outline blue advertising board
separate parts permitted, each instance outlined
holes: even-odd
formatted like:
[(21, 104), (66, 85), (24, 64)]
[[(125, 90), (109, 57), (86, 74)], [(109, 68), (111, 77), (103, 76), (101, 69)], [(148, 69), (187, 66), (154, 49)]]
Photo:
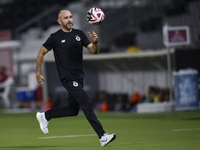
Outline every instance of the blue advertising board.
[(199, 100), (198, 83), (198, 72), (195, 70), (189, 69), (185, 69), (187, 70), (181, 70), (178, 72), (174, 72), (174, 81), (175, 106), (175, 110), (179, 111), (180, 110), (194, 110), (199, 109)]

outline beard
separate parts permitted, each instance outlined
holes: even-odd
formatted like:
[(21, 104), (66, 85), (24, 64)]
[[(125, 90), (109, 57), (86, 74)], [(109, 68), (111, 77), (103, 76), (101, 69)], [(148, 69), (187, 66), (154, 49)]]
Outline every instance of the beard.
[(71, 30), (73, 26), (73, 23), (72, 22), (65, 24), (62, 22), (61, 21), (62, 26), (67, 30)]

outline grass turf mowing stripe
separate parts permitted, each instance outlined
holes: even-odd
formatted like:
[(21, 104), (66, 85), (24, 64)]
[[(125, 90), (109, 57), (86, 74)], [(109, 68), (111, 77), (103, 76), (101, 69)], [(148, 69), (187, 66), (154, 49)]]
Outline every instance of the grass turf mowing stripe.
[(175, 129), (171, 131), (175, 131), (178, 132), (181, 131), (189, 131), (200, 130), (200, 128), (196, 128), (190, 129), (191, 128), (187, 129)]
[(92, 136), (96, 136), (96, 134), (88, 134), (86, 135), (73, 135), (61, 136), (57, 136), (43, 137), (39, 137), (39, 139), (46, 139), (59, 138), (66, 138), (75, 137), (79, 137)]

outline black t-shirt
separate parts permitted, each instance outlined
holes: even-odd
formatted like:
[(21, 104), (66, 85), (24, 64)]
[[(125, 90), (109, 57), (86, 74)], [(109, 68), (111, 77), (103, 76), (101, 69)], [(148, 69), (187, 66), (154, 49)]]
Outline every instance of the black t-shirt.
[(53, 50), (56, 64), (59, 76), (61, 80), (64, 78), (80, 78), (84, 76), (83, 69), (82, 71), (83, 65), (82, 67), (83, 55), (82, 53), (84, 45), (86, 47), (91, 43), (83, 31), (75, 29), (74, 30), (73, 28), (71, 32), (65, 32), (60, 29), (56, 32), (50, 35), (50, 36), (47, 40), (43, 45), (46, 49), (50, 51), (52, 48)]

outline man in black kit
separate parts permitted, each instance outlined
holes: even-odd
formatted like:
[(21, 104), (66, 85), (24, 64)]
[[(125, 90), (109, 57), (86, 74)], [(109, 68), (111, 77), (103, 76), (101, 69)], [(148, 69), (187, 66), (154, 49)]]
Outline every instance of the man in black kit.
[(88, 34), (93, 42), (92, 44), (82, 30), (72, 28), (73, 24), (73, 18), (71, 12), (67, 10), (61, 10), (58, 15), (58, 20), (57, 20), (61, 27), (58, 31), (50, 35), (50, 36), (47, 40), (43, 45), (38, 53), (37, 59), (36, 72), (36, 77), (38, 82), (42, 85), (44, 78), (40, 73), (44, 55), (53, 48), (54, 55), (59, 77), (61, 83), (65, 88), (69, 94), (67, 101), (68, 101), (68, 105), (63, 107), (55, 108), (50, 109), (44, 112), (39, 112), (35, 115), (38, 121), (41, 129), (45, 134), (48, 134), (48, 128), (47, 128), (49, 121), (53, 118), (58, 118), (63, 117), (74, 116), (78, 115), (79, 109), (81, 107), (84, 114), (91, 125), (97, 134), (102, 147), (115, 139), (116, 135), (114, 134), (106, 134), (101, 124), (98, 120), (92, 108), (90, 99), (86, 93), (83, 88), (83, 78), (84, 74), (82, 68), (82, 60), (83, 62), (82, 52), (83, 46), (87, 48), (91, 53), (95, 54), (99, 54), (98, 37), (95, 32), (89, 33)]

